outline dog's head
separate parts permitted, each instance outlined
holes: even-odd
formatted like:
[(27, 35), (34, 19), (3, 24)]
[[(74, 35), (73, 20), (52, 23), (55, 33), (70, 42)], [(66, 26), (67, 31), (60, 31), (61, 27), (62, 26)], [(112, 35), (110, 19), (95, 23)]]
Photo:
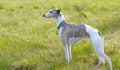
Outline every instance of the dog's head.
[(47, 13), (43, 15), (43, 17), (48, 18), (57, 18), (60, 14), (60, 9), (56, 9), (58, 10), (54, 9), (52, 10), (51, 10)]

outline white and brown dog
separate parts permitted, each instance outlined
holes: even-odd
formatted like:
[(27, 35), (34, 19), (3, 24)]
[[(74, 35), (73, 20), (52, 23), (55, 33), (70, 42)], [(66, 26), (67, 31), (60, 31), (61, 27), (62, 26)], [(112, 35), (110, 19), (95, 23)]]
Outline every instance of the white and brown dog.
[(76, 43), (78, 41), (84, 38), (86, 38), (90, 40), (92, 42), (95, 53), (98, 55), (99, 61), (99, 62), (96, 67), (100, 66), (101, 64), (105, 62), (105, 60), (107, 61), (110, 67), (110, 70), (114, 70), (112, 68), (112, 64), (110, 59), (104, 52), (104, 40), (100, 32), (96, 29), (88, 25), (84, 24), (68, 24), (65, 19), (61, 12), (60, 11), (60, 10), (53, 9), (51, 10), (47, 13), (43, 15), (43, 17), (48, 18), (54, 18), (56, 22), (57, 28), (59, 30), (60, 38), (61, 38), (64, 50), (65, 51), (66, 61), (69, 63), (72, 58), (71, 57), (71, 46), (69, 45), (72, 45)]

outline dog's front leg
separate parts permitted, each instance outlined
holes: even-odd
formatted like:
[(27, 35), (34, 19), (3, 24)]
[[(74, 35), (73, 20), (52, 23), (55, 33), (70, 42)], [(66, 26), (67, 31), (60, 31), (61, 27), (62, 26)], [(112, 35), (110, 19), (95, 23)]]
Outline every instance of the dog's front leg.
[(70, 49), (68, 48), (70, 48), (68, 44), (64, 44), (63, 48), (64, 46), (64, 48), (66, 59), (66, 60), (69, 64), (71, 59), (70, 53)]
[(66, 60), (69, 64), (70, 63), (71, 57), (71, 50), (70, 52), (71, 49), (68, 43), (68, 40), (66, 36), (63, 36), (61, 37), (63, 46), (65, 53)]

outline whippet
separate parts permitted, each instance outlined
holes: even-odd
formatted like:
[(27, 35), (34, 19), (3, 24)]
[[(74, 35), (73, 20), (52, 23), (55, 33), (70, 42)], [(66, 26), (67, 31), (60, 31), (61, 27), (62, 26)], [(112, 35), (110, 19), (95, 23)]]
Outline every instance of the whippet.
[(57, 28), (59, 30), (60, 38), (61, 38), (64, 50), (65, 51), (66, 61), (69, 63), (72, 58), (71, 53), (71, 45), (75, 44), (75, 43), (84, 38), (85, 38), (89, 39), (92, 43), (93, 44), (93, 48), (95, 52), (98, 56), (99, 60), (99, 63), (95, 66), (97, 67), (101, 65), (101, 64), (105, 62), (105, 59), (108, 63), (110, 68), (110, 70), (114, 70), (112, 68), (112, 64), (111, 60), (104, 52), (104, 40), (101, 33), (96, 29), (88, 25), (84, 24), (68, 24), (64, 17), (60, 11), (61, 10), (53, 9), (51, 10), (47, 13), (43, 15), (43, 17), (48, 18), (54, 18), (56, 22)]

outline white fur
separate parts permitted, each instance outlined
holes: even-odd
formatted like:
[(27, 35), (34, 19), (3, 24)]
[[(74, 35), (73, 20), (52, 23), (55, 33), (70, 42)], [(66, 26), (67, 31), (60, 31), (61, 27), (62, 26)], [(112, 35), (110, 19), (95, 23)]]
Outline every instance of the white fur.
[[(90, 36), (90, 39), (92, 42), (94, 46), (93, 46), (95, 50), (99, 50), (103, 52), (104, 54), (104, 39), (98, 34), (98, 30), (88, 25), (85, 25), (86, 27), (87, 34), (88, 32)], [(96, 47), (95, 45), (96, 43)], [(99, 46), (101, 47), (98, 47)]]
[(62, 15), (57, 18), (55, 18), (56, 25), (59, 26), (62, 21), (65, 20), (64, 16)]
[(98, 30), (97, 29), (90, 27), (92, 26), (86, 25), (86, 30), (90, 35), (90, 39), (92, 42), (94, 50), (98, 56), (99, 58), (99, 62), (97, 66), (95, 67), (97, 67), (102, 63), (104, 63), (104, 59), (107, 61), (110, 67), (110, 70), (113, 70), (111, 61), (109, 57), (104, 53), (104, 39), (98, 34)]

